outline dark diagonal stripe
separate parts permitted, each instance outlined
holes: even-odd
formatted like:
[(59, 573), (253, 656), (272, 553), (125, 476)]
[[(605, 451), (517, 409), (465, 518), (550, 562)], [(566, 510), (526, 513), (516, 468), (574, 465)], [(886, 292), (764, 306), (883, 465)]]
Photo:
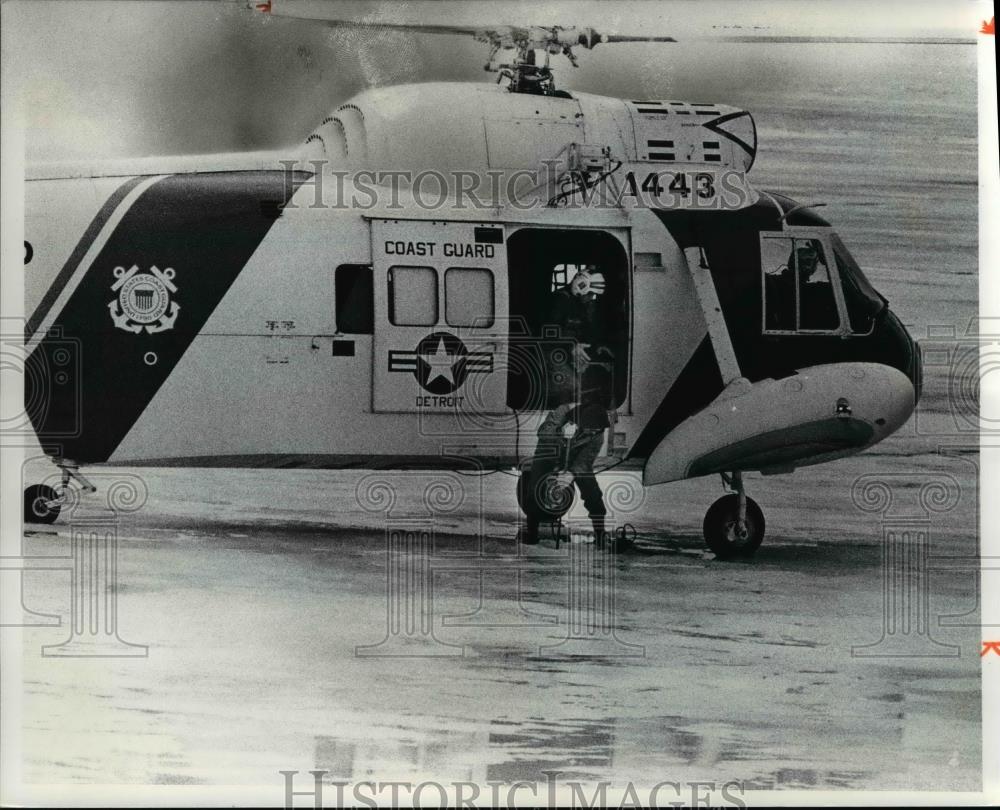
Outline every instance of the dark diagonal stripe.
[(25, 328), (25, 342), (30, 341), (72, 276), (96, 237), (122, 201), (146, 177), (138, 176), (128, 180), (116, 189), (106, 201), (85, 231), (68, 259), (52, 284), (47, 290), (41, 301), (27, 322)]
[(678, 425), (691, 415), (705, 407), (715, 399), (724, 387), (710, 338), (706, 335), (672, 384), (658, 407), (629, 451), (628, 458), (647, 458), (661, 441)]
[[(277, 201), (282, 207), (307, 175), (297, 173), (291, 182), (278, 170), (173, 175), (159, 180), (139, 195), (108, 238), (56, 319), (61, 338), (44, 336), (28, 361), (36, 373), (25, 375), (25, 397), (52, 391), (48, 407), (32, 417), (39, 438), (70, 435), (72, 425), (79, 424), (79, 434), (62, 441), (66, 456), (80, 462), (106, 462), (164, 384), (277, 219), (261, 209), (261, 201)], [(115, 326), (113, 315), (118, 303), (115, 269), (133, 267), (145, 274), (153, 267), (172, 271), (171, 307), (176, 306), (175, 321), (164, 329), (131, 331)], [(62, 344), (58, 341), (75, 341), (79, 348), (77, 379), (62, 386), (48, 370), (56, 366), (49, 360)], [(78, 402), (62, 393), (62, 389), (77, 391)], [(249, 373), (246, 369), (232, 368), (231, 373)], [(198, 390), (188, 394), (197, 401)]]

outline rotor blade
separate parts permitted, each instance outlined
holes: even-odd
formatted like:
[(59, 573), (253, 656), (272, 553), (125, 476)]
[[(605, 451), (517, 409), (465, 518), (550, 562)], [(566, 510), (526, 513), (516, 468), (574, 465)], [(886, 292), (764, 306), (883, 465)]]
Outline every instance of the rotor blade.
[(321, 20), (322, 23), (330, 27), (402, 31), (423, 33), (450, 34), (477, 36), (493, 31), (490, 29), (443, 25), (372, 22), (364, 22), (344, 20)]
[[(392, 31), (410, 31), (423, 34), (461, 34), (465, 36), (484, 36), (496, 32), (496, 28), (475, 28), (465, 25), (431, 25), (423, 23), (395, 23), (373, 22), (359, 22), (355, 20), (319, 20), (325, 25), (335, 28), (368, 28), (373, 30)], [(298, 19), (310, 19), (301, 17)]]
[(397, 23), (374, 21), (358, 21), (341, 19), (336, 16), (341, 10), (336, 4), (329, 3), (324, 0), (264, 0), (248, 5), (271, 16), (286, 17), (319, 22), (332, 27), (371, 29), (479, 36), (506, 33), (510, 26), (464, 26), (441, 24)]
[[(677, 42), (675, 38), (668, 36), (637, 36), (617, 34), (603, 34), (591, 28), (587, 27), (580, 30), (578, 44), (586, 48), (591, 49), (601, 43), (653, 42)], [(565, 31), (567, 35), (572, 29)]]
[(960, 37), (931, 37), (885, 36), (881, 37), (814, 35), (749, 35), (701, 36), (692, 37), (691, 41), (749, 44), (899, 44), (934, 44), (965, 45), (977, 43), (974, 38)]
[(568, 46), (577, 44), (590, 49), (599, 42), (677, 42), (672, 36), (635, 36), (615, 34), (599, 34), (589, 27), (576, 34), (576, 29), (548, 28), (541, 26), (520, 27), (511, 25), (479, 26), (346, 20), (338, 17), (339, 6), (326, 0), (249, 0), (248, 6), (270, 15), (319, 22), (330, 27), (398, 31), (422, 33), (464, 35), (502, 47), (546, 47), (550, 44)]
[(678, 42), (675, 38), (667, 36), (635, 36), (625, 35), (609, 34), (607, 35), (599, 35), (598, 42), (658, 42)]

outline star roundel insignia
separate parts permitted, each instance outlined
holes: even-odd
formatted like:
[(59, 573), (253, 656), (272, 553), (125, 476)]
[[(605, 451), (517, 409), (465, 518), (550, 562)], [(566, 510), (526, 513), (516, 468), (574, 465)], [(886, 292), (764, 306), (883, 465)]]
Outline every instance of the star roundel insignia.
[(462, 386), (468, 373), (467, 364), (468, 352), (464, 343), (457, 336), (444, 332), (435, 332), (422, 339), (416, 349), (416, 366), (414, 373), (417, 382), (427, 391), (433, 394), (443, 395), (452, 393)]

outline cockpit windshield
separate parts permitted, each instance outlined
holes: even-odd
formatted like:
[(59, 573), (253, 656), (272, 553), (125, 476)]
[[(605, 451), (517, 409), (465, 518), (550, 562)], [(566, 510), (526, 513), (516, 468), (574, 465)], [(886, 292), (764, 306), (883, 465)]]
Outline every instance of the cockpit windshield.
[(844, 296), (852, 332), (856, 334), (867, 334), (871, 332), (876, 316), (887, 306), (887, 301), (869, 282), (843, 242), (836, 233), (831, 234), (837, 267), (842, 280)]

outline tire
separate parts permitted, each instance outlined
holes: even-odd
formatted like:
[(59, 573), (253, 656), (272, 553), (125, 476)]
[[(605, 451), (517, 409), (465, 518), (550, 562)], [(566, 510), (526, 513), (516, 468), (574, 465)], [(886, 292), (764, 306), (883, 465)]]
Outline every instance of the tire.
[(571, 508), (575, 499), (575, 486), (565, 487), (553, 487), (551, 482), (558, 472), (556, 469), (543, 473), (539, 485), (532, 486), (530, 467), (525, 467), (521, 472), (517, 484), (517, 496), (518, 504), (524, 514), (545, 521), (553, 521), (559, 519)]
[(765, 522), (763, 514), (757, 503), (752, 498), (746, 497), (746, 522), (747, 536), (743, 538), (736, 536), (736, 524), (738, 516), (738, 495), (730, 494), (719, 499), (710, 507), (705, 516), (703, 524), (703, 533), (708, 547), (721, 559), (752, 556), (763, 542), (765, 530)]
[(57, 519), (61, 508), (58, 504), (50, 507), (45, 503), (59, 499), (55, 489), (45, 485), (34, 485), (27, 488), (24, 492), (24, 523), (51, 524)]

